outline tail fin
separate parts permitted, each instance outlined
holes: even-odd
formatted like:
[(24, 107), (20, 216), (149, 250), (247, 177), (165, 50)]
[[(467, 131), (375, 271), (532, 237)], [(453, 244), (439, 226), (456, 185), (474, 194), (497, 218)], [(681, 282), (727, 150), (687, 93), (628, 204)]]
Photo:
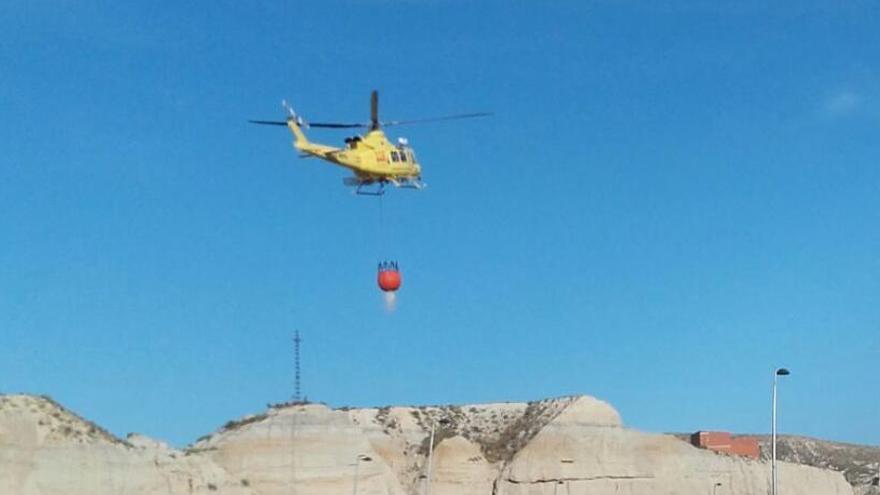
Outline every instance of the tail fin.
[(287, 121), (287, 125), (295, 137), (294, 146), (299, 148), (310, 143), (309, 142), (302, 130), (304, 123), (302, 119), (298, 116), (285, 100), (283, 100), (282, 105), (288, 114)]

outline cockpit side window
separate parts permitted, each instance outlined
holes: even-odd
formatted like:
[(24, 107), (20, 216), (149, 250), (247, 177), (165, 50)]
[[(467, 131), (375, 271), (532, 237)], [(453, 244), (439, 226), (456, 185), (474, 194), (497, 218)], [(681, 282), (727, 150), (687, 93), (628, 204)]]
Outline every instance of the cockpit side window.
[(405, 151), (401, 150), (399, 153), (401, 162), (405, 162), (407, 161), (407, 157)]
[(391, 151), (391, 156), (392, 162), (398, 162), (399, 160), (399, 156), (397, 152), (398, 151)]

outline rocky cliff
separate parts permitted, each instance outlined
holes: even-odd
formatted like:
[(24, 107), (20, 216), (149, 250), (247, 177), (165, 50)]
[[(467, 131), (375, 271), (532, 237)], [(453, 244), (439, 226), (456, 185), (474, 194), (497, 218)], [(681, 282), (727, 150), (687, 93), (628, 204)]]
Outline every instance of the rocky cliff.
[[(813, 438), (798, 436), (782, 435), (777, 440), (777, 455), (779, 459), (789, 462), (808, 465), (841, 472), (852, 485), (858, 494), (880, 495), (880, 447), (826, 441)], [(763, 458), (769, 459), (771, 442), (769, 436), (759, 436)]]
[(197, 456), (189, 456), (143, 437), (134, 436), (128, 441), (117, 439), (96, 425), (79, 417), (47, 398), (16, 395), (0, 397), (0, 495), (32, 495), (201, 494), (218, 492), (240, 495), (253, 493), (211, 461)]
[[(137, 435), (121, 441), (45, 398), (25, 396), (0, 396), (0, 493), (21, 495), (186, 494), (194, 493), (315, 495), (356, 491), (360, 495), (406, 495), (427, 493), (427, 462), (431, 427), (435, 429), (430, 495), (467, 495), (706, 494), (718, 484), (717, 495), (768, 494), (769, 468), (766, 462), (721, 455), (691, 447), (672, 436), (643, 433), (623, 427), (618, 413), (606, 403), (590, 397), (569, 397), (535, 402), (433, 407), (398, 407), (334, 410), (317, 404), (277, 406), (262, 414), (233, 421), (181, 452)], [(839, 472), (781, 462), (780, 489), (789, 494), (849, 495), (854, 492)]]

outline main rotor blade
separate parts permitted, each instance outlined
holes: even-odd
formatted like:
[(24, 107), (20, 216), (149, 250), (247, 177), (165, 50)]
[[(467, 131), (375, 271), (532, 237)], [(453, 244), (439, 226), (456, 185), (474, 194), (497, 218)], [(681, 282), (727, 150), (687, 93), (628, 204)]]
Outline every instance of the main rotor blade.
[(407, 125), (412, 124), (433, 122), (471, 118), (491, 116), (495, 114), (489, 112), (480, 112), (476, 113), (459, 114), (439, 117), (419, 119), (395, 121), (382, 122), (381, 125), (386, 126)]
[(306, 122), (307, 127), (322, 128), (365, 128), (370, 127), (370, 124), (360, 123), (322, 123)]
[(276, 121), (254, 120), (248, 120), (249, 123), (257, 124), (262, 125), (268, 125), (287, 126), (287, 122), (285, 121)]

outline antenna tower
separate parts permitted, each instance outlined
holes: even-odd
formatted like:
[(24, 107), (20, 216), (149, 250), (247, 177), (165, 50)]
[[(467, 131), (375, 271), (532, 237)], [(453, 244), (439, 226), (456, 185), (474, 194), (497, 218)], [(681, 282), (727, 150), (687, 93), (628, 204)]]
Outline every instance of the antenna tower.
[(295, 364), (295, 389), (293, 398), (294, 402), (302, 402), (301, 387), (300, 355), (300, 350), (302, 339), (300, 338), (299, 331), (296, 329), (294, 338)]

